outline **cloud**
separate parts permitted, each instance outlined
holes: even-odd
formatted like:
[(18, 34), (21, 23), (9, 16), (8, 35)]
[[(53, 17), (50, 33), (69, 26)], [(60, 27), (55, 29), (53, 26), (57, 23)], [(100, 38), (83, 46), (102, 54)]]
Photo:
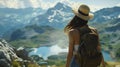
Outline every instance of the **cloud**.
[[(0, 0), (0, 4), (1, 6), (0, 7), (4, 7), (13, 8), (24, 8), (31, 7), (36, 8), (40, 7), (44, 9), (47, 9), (54, 6), (59, 2), (61, 2), (68, 5), (73, 8), (76, 7), (74, 8), (78, 8), (80, 4), (81, 4), (83, 3), (69, 0), (51, 0), (53, 1), (49, 0)], [(92, 12), (93, 12), (101, 8), (101, 6), (91, 5), (90, 5)], [(120, 4), (118, 4), (119, 5), (120, 7)]]
[(20, 8), (32, 7), (36, 8), (40, 7), (40, 3), (39, 0), (0, 0), (0, 5), (5, 6), (3, 7), (13, 8), (17, 8), (15, 9)]
[(15, 1), (11, 0), (0, 0), (0, 5), (4, 6), (2, 7), (14, 8), (24, 8), (25, 7), (22, 1), (23, 0), (19, 1), (21, 0), (13, 0)]
[(40, 7), (44, 9), (47, 9), (56, 5), (56, 3), (61, 2), (66, 3), (70, 0), (63, 0), (57, 1), (59, 0), (53, 0), (53, 2), (49, 0), (48, 1), (46, 0), (47, 1), (41, 0), (0, 0), (0, 4), (1, 6), (0, 7), (4, 7), (13, 8), (19, 9), (17, 8), (24, 8), (31, 7), (36, 8)]
[(92, 12), (94, 12), (103, 8), (102, 6), (90, 5), (89, 5)]
[(54, 6), (56, 3), (47, 2), (45, 3), (46, 2), (41, 2), (41, 8), (46, 9), (47, 9)]
[(120, 3), (119, 3), (115, 6), (119, 6), (120, 8)]
[(31, 6), (35, 8), (37, 8), (41, 6), (40, 2), (42, 1), (36, 0), (30, 0)]
[(58, 2), (67, 3), (70, 1), (68, 0), (53, 0), (53, 2), (49, 1), (45, 2), (47, 1), (39, 0), (40, 3), (42, 8), (45, 9), (47, 9), (51, 7), (54, 7)]

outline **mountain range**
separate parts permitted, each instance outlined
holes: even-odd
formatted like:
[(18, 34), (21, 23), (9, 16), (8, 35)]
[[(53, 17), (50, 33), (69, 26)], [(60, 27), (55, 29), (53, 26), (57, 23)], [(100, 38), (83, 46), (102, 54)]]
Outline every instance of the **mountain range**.
[(0, 35), (1, 36), (7, 32), (13, 31), (13, 30), (24, 27), (24, 26), (29, 25), (30, 19), (38, 15), (40, 15), (40, 14), (45, 12), (46, 11), (40, 8), (30, 8), (20, 9), (6, 8), (0, 8), (0, 21), (1, 19), (0, 24), (0, 32), (1, 30)]
[(70, 20), (73, 15), (72, 11), (71, 13), (71, 8), (68, 6), (62, 3), (56, 3), (58, 4), (54, 6), (54, 7), (47, 10), (46, 13), (43, 14), (33, 18), (34, 19), (31, 19), (30, 23), (32, 24), (45, 25), (49, 25), (55, 28), (59, 28), (59, 29), (64, 27), (69, 20)]
[[(18, 29), (23, 28), (30, 25), (45, 26), (51, 26), (52, 28), (59, 29), (63, 30), (63, 29), (65, 26), (70, 20), (74, 15), (72, 12), (71, 7), (69, 7), (69, 6), (59, 2), (60, 3), (57, 3), (54, 7), (47, 9), (49, 10), (44, 10), (40, 8), (27, 8), (21, 9), (5, 8), (0, 8), (1, 9), (0, 14), (0, 32), (1, 30), (0, 34), (2, 38), (3, 35), (6, 39), (6, 35), (11, 34)], [(120, 12), (120, 7), (114, 7), (110, 8), (104, 8), (98, 11), (94, 12), (94, 19), (90, 21), (90, 25), (96, 27), (98, 29), (100, 33), (110, 32), (114, 32), (119, 31), (120, 19), (120, 14), (119, 10)]]
[[(56, 4), (53, 8), (49, 8), (46, 12), (31, 19), (30, 23), (33, 24), (44, 25), (48, 25), (52, 26), (56, 28), (63, 28), (70, 20), (74, 15), (72, 12), (72, 8), (67, 5), (66, 5), (62, 3), (60, 3)], [(109, 22), (115, 23), (115, 19), (116, 20), (120, 18), (120, 14), (119, 10), (120, 12), (120, 7), (116, 6), (117, 7), (108, 8), (104, 8), (93, 13), (94, 15), (94, 19), (90, 20), (90, 22), (94, 23), (92, 24), (99, 23), (104, 23), (102, 24)]]
[[(63, 29), (65, 26), (70, 20), (74, 15), (72, 12), (71, 7), (62, 3), (58, 2), (54, 7), (47, 9), (49, 10), (44, 10), (40, 8), (28, 8), (20, 9), (4, 8), (0, 8), (0, 32), (0, 36), (4, 38), (10, 42), (12, 44), (17, 47), (22, 45), (23, 46), (31, 47), (35, 47), (45, 44), (50, 44), (50, 41), (62, 46), (65, 46), (66, 42), (64, 32), (63, 34)], [(115, 51), (119, 50), (120, 38), (120, 17), (120, 7), (112, 7), (110, 8), (104, 8), (93, 13), (95, 14), (94, 19), (90, 21), (89, 22), (90, 25), (97, 28), (99, 33), (100, 33), (100, 41), (104, 49), (105, 50), (110, 51), (108, 50)], [(120, 52), (117, 52), (117, 57), (119, 57), (120, 56), (119, 54)]]
[(120, 18), (120, 7), (119, 7), (115, 6), (117, 7), (108, 8), (104, 8), (100, 10), (95, 12), (94, 15), (94, 20), (93, 18), (92, 22), (99, 22), (100, 23), (105, 22), (119, 18)]

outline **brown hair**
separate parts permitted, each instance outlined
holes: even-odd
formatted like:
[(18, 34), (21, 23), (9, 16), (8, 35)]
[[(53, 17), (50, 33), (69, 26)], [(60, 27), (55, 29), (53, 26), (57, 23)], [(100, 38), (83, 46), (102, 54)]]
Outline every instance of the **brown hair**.
[(68, 23), (64, 29), (65, 34), (66, 33), (71, 29), (78, 28), (76, 27), (81, 27), (85, 25), (87, 25), (88, 21), (86, 21), (76, 16), (74, 16), (72, 20)]

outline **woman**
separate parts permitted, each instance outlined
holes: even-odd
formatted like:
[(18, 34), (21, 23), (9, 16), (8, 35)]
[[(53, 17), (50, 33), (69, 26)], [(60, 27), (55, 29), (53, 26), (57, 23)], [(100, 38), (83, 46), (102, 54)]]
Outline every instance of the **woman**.
[[(81, 32), (77, 29), (82, 28), (89, 28), (95, 30), (97, 30), (95, 28), (91, 27), (89, 27), (87, 23), (88, 23), (88, 19), (89, 21), (92, 17), (93, 19), (93, 14), (88, 13), (90, 12), (90, 8), (86, 5), (80, 5), (79, 9), (75, 10), (77, 9), (73, 9), (73, 11), (75, 15), (73, 18), (68, 24), (65, 28), (64, 30), (67, 34), (68, 32), (69, 42), (69, 49), (67, 59), (66, 67), (79, 67), (82, 65), (79, 63), (77, 63), (75, 55), (77, 55), (78, 48), (80, 44), (80, 34)], [(98, 46), (98, 50), (101, 51), (100, 46), (99, 44)], [(104, 62), (104, 60), (102, 60), (103, 66), (105, 67)], [(90, 67), (92, 66), (87, 66)]]

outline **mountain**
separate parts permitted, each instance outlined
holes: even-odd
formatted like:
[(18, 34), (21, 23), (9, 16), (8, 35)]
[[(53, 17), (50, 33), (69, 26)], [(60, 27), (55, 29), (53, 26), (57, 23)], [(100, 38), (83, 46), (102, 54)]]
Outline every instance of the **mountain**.
[(46, 11), (47, 12), (43, 14), (33, 18), (33, 20), (32, 18), (30, 23), (32, 24), (43, 25), (49, 25), (55, 28), (59, 28), (59, 29), (64, 27), (73, 15), (72, 11), (71, 13), (71, 8), (68, 6), (62, 3), (58, 3), (52, 8), (50, 8)]
[[(72, 12), (71, 7), (68, 6), (62, 3), (57, 3), (54, 7), (50, 8), (46, 11), (45, 11), (40, 8), (30, 8), (20, 9), (4, 8), (0, 8), (1, 9), (0, 14), (0, 29), (1, 33), (0, 31), (1, 37), (4, 33), (5, 38), (10, 38), (10, 36), (8, 35), (10, 35), (18, 29), (23, 29), (25, 26), (30, 25), (47, 26), (53, 27), (54, 28), (63, 29), (64, 27), (70, 20), (74, 15)], [(95, 22), (90, 24), (91, 25), (95, 26), (99, 31), (101, 33), (107, 33), (107, 35), (105, 35), (105, 37), (110, 34), (118, 31), (119, 32), (120, 19), (119, 18), (120, 14), (119, 10), (120, 12), (120, 7), (114, 7), (110, 8), (104, 8), (100, 10), (99, 10), (94, 13), (95, 15), (94, 19), (91, 21), (89, 22)], [(27, 31), (26, 29), (24, 32)], [(116, 34), (118, 35), (117, 32)]]
[[(25, 26), (25, 27), (14, 30), (11, 34), (7, 34), (7, 33), (3, 35), (3, 38), (7, 40), (8, 41), (10, 41), (8, 42), (14, 46), (14, 47), (18, 47), (22, 46), (27, 47), (36, 47), (41, 46), (45, 44), (50, 45), (50, 41), (53, 41), (49, 38), (52, 36), (50, 36), (56, 29), (53, 28), (49, 26), (43, 26), (31, 25), (29, 26)], [(20, 45), (15, 45), (18, 44)]]
[[(46, 13), (43, 14), (33, 18), (34, 19), (31, 19), (30, 23), (33, 24), (44, 25), (48, 25), (52, 26), (56, 28), (64, 28), (64, 27), (74, 15), (72, 12), (71, 7), (68, 6), (62, 3), (57, 3), (53, 8), (49, 8), (46, 12)], [(109, 21), (120, 18), (120, 7), (119, 7), (115, 6), (117, 7), (105, 8), (101, 9), (95, 12), (94, 13), (95, 17), (94, 15), (94, 19), (93, 19), (89, 22), (98, 23), (109, 22)]]
[[(104, 29), (109, 32), (114, 32), (119, 31), (120, 27), (120, 18), (118, 19), (116, 19), (112, 20), (110, 24), (112, 25), (110, 25), (106, 28)], [(116, 22), (116, 23), (115, 24), (115, 22)]]
[(94, 20), (93, 18), (92, 22), (96, 22), (100, 23), (109, 21), (115, 19), (120, 18), (120, 7), (115, 6), (117, 7), (108, 8), (104, 8), (95, 12), (94, 15)]
[[(0, 8), (0, 21), (1, 19), (0, 24), (0, 37), (7, 32), (10, 33), (19, 28), (21, 28), (27, 25), (31, 25), (36, 24), (42, 26), (48, 25), (53, 27), (56, 28), (63, 29), (65, 26), (70, 20), (74, 15), (72, 12), (71, 7), (68, 7), (70, 6), (63, 4), (65, 3), (58, 3), (53, 7), (48, 9), (47, 11), (42, 9), (43, 8), (29, 8), (31, 7), (27, 8), (16, 9), (10, 8)], [(119, 13), (120, 7), (114, 7), (112, 8), (104, 8), (100, 10), (95, 12), (95, 14), (94, 12), (95, 16), (93, 20), (90, 21), (92, 22), (100, 23), (103, 22), (108, 22), (112, 20), (116, 19), (120, 17), (120, 11)]]
[[(64, 47), (68, 46), (67, 43), (65, 36), (63, 32), (63, 29), (64, 27), (70, 20), (74, 15), (72, 12), (71, 7), (68, 6), (62, 3), (58, 3), (53, 7), (48, 9), (47, 11), (41, 10), (41, 8), (30, 8), (20, 9), (4, 8), (0, 8), (0, 29), (0, 35), (4, 37), (2, 38), (6, 38), (10, 43), (11, 44), (16, 47), (23, 46), (27, 47), (31, 47), (46, 46), (46, 44), (50, 46), (50, 45), (54, 45), (56, 44), (61, 46)], [(91, 22), (90, 25), (96, 27), (100, 35), (100, 42), (102, 46), (103, 49), (109, 52), (110, 51), (117, 53), (116, 57), (117, 56), (118, 57), (120, 56), (119, 53), (120, 53), (119, 50), (120, 48), (118, 47), (120, 43), (120, 22), (120, 7), (113, 7), (111, 8), (104, 8), (95, 12), (94, 13), (95, 16), (93, 20), (89, 21)], [(119, 52), (116, 52), (117, 51)]]
[(21, 28), (27, 25), (29, 25), (29, 23), (30, 19), (45, 12), (46, 11), (40, 8), (28, 8), (20, 9), (6, 8), (0, 8), (0, 21), (1, 19), (0, 24), (0, 32), (1, 30), (0, 34), (1, 38), (3, 34), (7, 32), (9, 32), (17, 28)]
[(21, 39), (28, 39), (33, 37), (34, 36), (39, 35), (37, 34), (42, 34), (46, 32), (52, 32), (54, 29), (55, 31), (55, 29), (49, 26), (41, 26), (33, 25), (31, 26), (27, 26), (21, 29), (18, 29), (16, 30), (11, 34), (10, 41)]
[[(22, 8), (18, 9), (10, 8), (0, 8), (0, 14), (12, 14), (25, 15), (23, 14), (27, 15), (25, 14), (31, 14), (35, 12), (37, 13), (43, 12), (45, 11), (41, 8), (34, 8), (28, 7), (30, 8)], [(39, 11), (40, 11), (41, 12), (39, 12)]]

